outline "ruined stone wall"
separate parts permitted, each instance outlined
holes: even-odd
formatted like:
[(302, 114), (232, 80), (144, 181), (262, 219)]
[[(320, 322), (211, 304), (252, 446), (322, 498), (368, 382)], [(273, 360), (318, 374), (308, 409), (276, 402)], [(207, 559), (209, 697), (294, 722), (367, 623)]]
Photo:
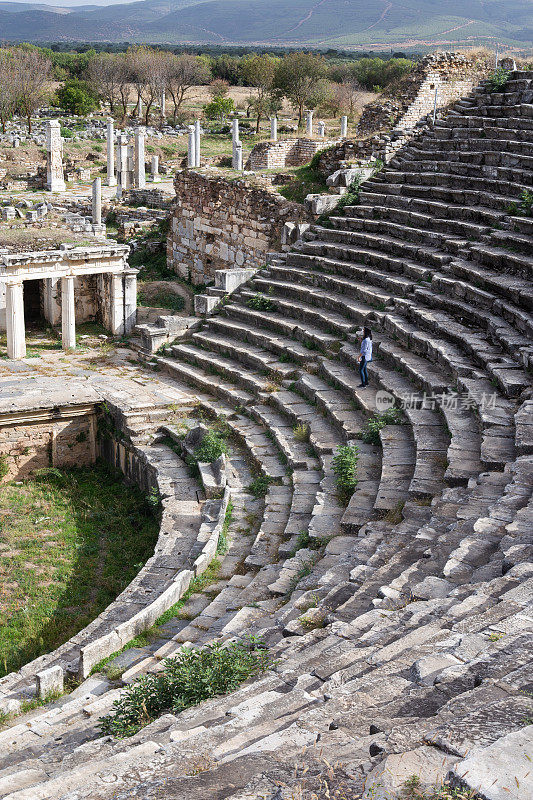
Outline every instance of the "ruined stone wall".
[(57, 419), (53, 419), (53, 412), (45, 419), (33, 421), (30, 414), (26, 420), (21, 418), (16, 422), (5, 420), (0, 421), (0, 461), (4, 481), (21, 480), (33, 474), (36, 470), (52, 466), (57, 467), (70, 467), (88, 465), (94, 463), (96, 456), (96, 429), (94, 409), (86, 411), (79, 416)]
[(303, 206), (286, 200), (274, 190), (256, 186), (244, 180), (231, 180), (218, 174), (209, 175), (192, 171), (181, 171), (175, 178), (176, 201), (171, 213), (169, 234), (167, 241), (167, 260), (169, 267), (179, 275), (197, 284), (205, 283), (214, 279), (215, 270), (239, 267), (258, 268), (264, 265), (268, 251), (280, 249), (281, 233), (285, 222), (305, 221), (308, 216)]
[(254, 146), (246, 164), (246, 170), (274, 169), (292, 166), (301, 166), (307, 164), (319, 150), (334, 144), (334, 140), (297, 138), (281, 140), (276, 142), (272, 141), (261, 142)]
[(404, 76), (390, 88), (387, 95), (366, 106), (358, 124), (357, 133), (362, 136), (381, 131), (412, 129), (418, 122), (433, 111), (435, 92), (437, 87), (437, 108), (444, 108), (469, 93), (491, 70), (491, 65), (483, 59), (459, 53), (438, 52), (425, 57), (412, 72)]
[(439, 112), (470, 93), (475, 86), (490, 73), (491, 66), (488, 62), (467, 55), (454, 53), (435, 53), (423, 59), (413, 71), (399, 80), (391, 89), (389, 96), (382, 96), (376, 101), (366, 106), (356, 129), (361, 138), (343, 141), (327, 149), (321, 154), (318, 166), (319, 171), (326, 176), (349, 164), (380, 159), (386, 164), (414, 135), (430, 124), (427, 120), (433, 113), (436, 87), (437, 91), (437, 108)]

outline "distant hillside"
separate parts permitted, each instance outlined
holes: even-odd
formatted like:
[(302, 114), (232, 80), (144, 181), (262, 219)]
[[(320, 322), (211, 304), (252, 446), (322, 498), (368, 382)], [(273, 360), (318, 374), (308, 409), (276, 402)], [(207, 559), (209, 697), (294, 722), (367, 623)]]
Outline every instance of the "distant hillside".
[(140, 2), (96, 7), (91, 5), (57, 9), (37, 3), (0, 2), (0, 40), (75, 41), (141, 41), (166, 43), (259, 44), (347, 48), (374, 48), (444, 47), (461, 44), (503, 44), (526, 49), (533, 46), (533, 0), (448, 0), (439, 4), (432, 0), (296, 0), (142, 0)]

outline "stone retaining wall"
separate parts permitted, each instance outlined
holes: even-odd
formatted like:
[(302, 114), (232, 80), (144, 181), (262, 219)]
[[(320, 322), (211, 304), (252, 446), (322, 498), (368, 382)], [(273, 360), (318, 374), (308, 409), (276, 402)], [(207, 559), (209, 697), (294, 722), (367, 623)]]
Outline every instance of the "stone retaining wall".
[(176, 200), (171, 214), (169, 235), (167, 241), (167, 264), (182, 278), (189, 279), (196, 285), (214, 280), (216, 270), (239, 267), (260, 268), (265, 264), (267, 252), (280, 249), (282, 229), (287, 221), (305, 221), (309, 217), (303, 206), (286, 200), (274, 190), (257, 186), (246, 180), (232, 180), (217, 173), (207, 174), (188, 170), (178, 173), (175, 179)]
[(107, 401), (104, 414), (100, 418), (96, 454), (123, 472), (127, 482), (138, 485), (146, 494), (155, 489), (161, 498), (162, 513), (159, 538), (152, 556), (129, 585), (96, 619), (53, 652), (41, 656), (0, 680), (0, 710), (7, 712), (17, 711), (22, 700), (35, 694), (38, 674), (53, 667), (60, 667), (63, 673), (85, 678), (99, 661), (119, 649), (136, 635), (152, 625), (156, 619), (182, 597), (193, 578), (205, 570), (215, 553), (231, 493), (226, 489), (223, 499), (211, 502), (208, 516), (201, 522), (197, 540), (201, 543), (197, 557), (189, 570), (185, 553), (183, 569), (177, 566), (174, 574), (169, 574), (168, 568), (163, 570), (161, 580), (157, 580), (149, 593), (146, 589), (146, 578), (159, 575), (158, 559), (165, 556), (174, 537), (181, 537), (180, 526), (188, 519), (187, 514), (180, 522), (180, 509), (184, 502), (176, 499), (174, 492), (174, 478), (168, 473), (165, 457), (160, 463), (152, 460), (145, 447), (132, 444), (125, 433), (129, 423), (119, 408)]
[(40, 411), (33, 414), (5, 415), (0, 418), (0, 459), (6, 471), (3, 480), (8, 481), (25, 479), (39, 469), (49, 467), (64, 467), (88, 465), (94, 463), (96, 456), (96, 409), (94, 405), (83, 405), (78, 407), (58, 408)]
[(299, 138), (260, 142), (254, 146), (246, 164), (246, 170), (276, 169), (291, 166), (301, 166), (307, 164), (318, 151), (334, 144), (334, 140)]

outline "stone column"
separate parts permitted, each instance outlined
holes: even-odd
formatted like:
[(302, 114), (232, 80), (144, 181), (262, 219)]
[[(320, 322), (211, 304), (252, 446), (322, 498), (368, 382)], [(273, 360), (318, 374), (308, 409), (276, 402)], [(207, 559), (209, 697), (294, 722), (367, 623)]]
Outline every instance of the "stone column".
[(46, 124), (47, 167), (47, 189), (54, 192), (59, 191), (65, 191), (66, 188), (64, 179), (62, 159), (62, 144), (59, 120), (49, 120)]
[(58, 325), (61, 317), (61, 311), (60, 304), (58, 300), (58, 292), (59, 278), (46, 278), (44, 281), (44, 315), (46, 320), (53, 326)]
[(166, 117), (166, 93), (164, 88), (161, 93), (161, 104), (160, 102), (161, 108), (161, 113), (162, 117)]
[(199, 120), (196, 120), (194, 125), (195, 141), (195, 167), (199, 168), (201, 164), (200, 160), (201, 156), (201, 143), (200, 139), (201, 135), (201, 125)]
[(348, 125), (348, 119), (346, 115), (341, 116), (341, 128), (340, 135), (343, 139), (347, 137)]
[(121, 198), (123, 192), (127, 188), (127, 172), (128, 150), (128, 138), (122, 134), (118, 136), (117, 153), (117, 190), (116, 194), (117, 198)]
[(61, 307), (62, 329), (62, 346), (64, 350), (68, 350), (75, 349), (76, 345), (75, 334), (75, 309), (74, 286), (74, 276), (61, 277)]
[(23, 286), (22, 281), (13, 281), (6, 282), (6, 320), (7, 342), (7, 354), (9, 359), (23, 359), (26, 355)]
[(278, 121), (276, 116), (274, 116), (270, 117), (271, 136), (271, 140), (276, 141), (277, 141), (278, 137), (278, 130), (277, 132)]
[(92, 186), (92, 223), (95, 225), (102, 225), (102, 209), (101, 186), (101, 178), (98, 177), (94, 179)]
[(109, 319), (110, 321), (109, 325), (111, 334), (119, 336), (124, 334), (124, 298), (123, 273), (113, 273), (109, 275)]
[(243, 152), (242, 143), (238, 142), (235, 148), (234, 170), (243, 171)]
[(307, 110), (306, 113), (306, 133), (309, 137), (313, 135), (313, 116), (314, 112), (311, 110)]
[(112, 117), (108, 117), (107, 120), (107, 186), (117, 186), (117, 181), (115, 176), (114, 141), (114, 121)]
[(151, 159), (151, 176), (152, 182), (159, 182), (160, 178), (158, 170), (159, 166), (159, 157), (155, 154)]
[(324, 138), (325, 136), (325, 123), (321, 120), (318, 124), (318, 137), (320, 138)]
[(129, 334), (136, 325), (137, 303), (137, 276), (138, 270), (134, 269), (129, 269), (124, 271), (124, 333)]
[(195, 150), (196, 148), (195, 129), (192, 125), (188, 127), (189, 134), (188, 135), (188, 167), (193, 169), (196, 165), (196, 155)]
[(135, 188), (142, 189), (146, 188), (145, 167), (145, 130), (142, 126), (135, 129), (135, 146), (134, 169), (134, 182)]

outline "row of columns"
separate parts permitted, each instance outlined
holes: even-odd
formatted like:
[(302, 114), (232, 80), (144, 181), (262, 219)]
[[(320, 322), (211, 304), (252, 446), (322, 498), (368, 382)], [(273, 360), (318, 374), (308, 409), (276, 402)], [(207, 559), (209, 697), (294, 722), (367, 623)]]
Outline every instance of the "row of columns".
[[(98, 276), (103, 280), (105, 274), (109, 275), (109, 312), (107, 321), (110, 332), (114, 335), (121, 335), (130, 333), (136, 323), (137, 293), (137, 270), (129, 269), (119, 273), (105, 273)], [(47, 319), (54, 325), (57, 321), (56, 316), (58, 311), (57, 294), (57, 283), (61, 280), (61, 328), (63, 349), (67, 351), (76, 348), (76, 336), (75, 327), (76, 323), (74, 282), (76, 276), (64, 276), (60, 278), (45, 278), (44, 312)], [(23, 359), (26, 355), (24, 302), (23, 280), (12, 278), (5, 282), (7, 353), (9, 359)]]
[[(121, 196), (122, 192), (133, 187), (141, 189), (146, 188), (145, 163), (145, 129), (139, 125), (135, 130), (134, 147), (130, 144), (127, 136), (121, 133), (117, 138), (116, 177), (115, 174), (114, 121), (111, 117), (107, 119), (107, 185), (112, 187), (117, 186), (117, 197)], [(159, 156), (153, 156), (151, 160), (151, 175), (153, 183), (159, 181)]]

